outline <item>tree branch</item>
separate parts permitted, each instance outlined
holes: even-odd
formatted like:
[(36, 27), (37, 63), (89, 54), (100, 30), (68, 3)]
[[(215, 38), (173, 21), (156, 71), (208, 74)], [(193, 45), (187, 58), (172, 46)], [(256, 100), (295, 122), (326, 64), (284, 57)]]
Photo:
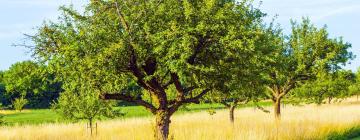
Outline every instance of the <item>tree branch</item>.
[(223, 104), (225, 107), (230, 108), (230, 104), (229, 104), (224, 100), (223, 101), (222, 99), (221, 104)]
[(122, 24), (126, 31), (130, 34), (131, 32), (130, 31), (129, 26), (125, 19), (123, 14), (121, 12), (117, 2), (115, 2), (115, 5), (117, 13), (120, 19)]
[(152, 89), (146, 84), (146, 82), (142, 79), (145, 77), (143, 73), (140, 70), (137, 65), (137, 59), (135, 53), (135, 52), (132, 48), (131, 52), (129, 65), (129, 69), (132, 73), (137, 79), (137, 84), (138, 82), (139, 86), (141, 86), (148, 90)]
[(169, 104), (173, 104), (169, 109), (171, 114), (175, 112), (182, 104), (191, 103), (195, 103), (197, 104), (201, 102), (199, 101), (201, 97), (205, 95), (209, 90), (210, 92), (210, 89), (206, 89), (201, 92), (201, 93), (194, 97), (180, 100), (174, 100), (169, 102)]
[(271, 111), (267, 110), (256, 103), (255, 104), (257, 108), (258, 109), (266, 113), (271, 113), (269, 112)]
[(149, 103), (141, 99), (138, 99), (132, 96), (126, 95), (125, 95), (122, 93), (111, 94), (105, 93), (100, 95), (100, 99), (109, 100), (121, 100), (137, 104), (143, 106), (148, 110), (154, 114), (156, 113), (156, 107)]
[[(167, 76), (170, 72), (170, 70), (167, 70), (167, 71), (164, 75), (159, 78), (160, 83), (163, 83)], [(165, 89), (174, 82), (172, 80), (170, 77), (170, 79), (167, 83), (163, 84), (162, 85), (163, 88)]]
[(295, 88), (295, 83), (290, 83), (290, 85), (287, 85), (283, 90), (283, 92), (278, 96), (281, 97), (282, 97), (286, 95), (291, 89)]
[(196, 86), (192, 86), (184, 89), (184, 94), (186, 95), (193, 91), (193, 90), (197, 88)]
[(210, 89), (206, 89), (201, 92), (201, 93), (194, 97), (190, 98), (188, 98), (181, 101), (184, 103), (197, 103), (198, 104), (201, 97), (203, 97), (209, 90), (210, 92)]
[(184, 94), (184, 90), (179, 80), (179, 78), (177, 74), (175, 73), (171, 73), (171, 78), (174, 83), (175, 86), (177, 91), (178, 91), (179, 95), (178, 93), (178, 96), (182, 96), (183, 98)]
[(192, 55), (188, 58), (187, 62), (192, 65), (195, 63), (196, 58), (199, 53), (201, 53), (201, 51), (204, 47), (207, 41), (204, 37), (199, 37), (197, 46), (196, 47)]
[(168, 82), (161, 86), (165, 89), (167, 89), (168, 86), (174, 83), (174, 82), (171, 78)]

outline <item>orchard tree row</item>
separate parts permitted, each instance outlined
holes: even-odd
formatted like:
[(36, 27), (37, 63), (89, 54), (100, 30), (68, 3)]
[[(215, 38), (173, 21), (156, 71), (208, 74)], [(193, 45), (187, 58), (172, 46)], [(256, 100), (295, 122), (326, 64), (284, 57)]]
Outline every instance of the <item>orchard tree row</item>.
[[(349, 51), (351, 45), (340, 38), (330, 38), (326, 27), (315, 27), (308, 18), (291, 22), (292, 28), (289, 34), (282, 32), (282, 28), (273, 22), (267, 24), (264, 20), (267, 14), (253, 6), (252, 1), (218, 0), (152, 0), (148, 1), (138, 0), (91, 0), (83, 12), (79, 12), (70, 7), (61, 7), (62, 14), (56, 22), (49, 21), (40, 26), (36, 34), (29, 35), (35, 46), (24, 45), (31, 49), (36, 59), (48, 67), (61, 81), (63, 90), (57, 108), (80, 105), (94, 105), (94, 107), (84, 107), (79, 110), (73, 110), (65, 109), (70, 116), (77, 116), (72, 112), (90, 109), (100, 109), (99, 104), (106, 105), (108, 101), (89, 100), (95, 97), (104, 100), (120, 100), (136, 104), (144, 107), (156, 117), (155, 136), (157, 140), (168, 140), (171, 117), (181, 106), (191, 103), (200, 103), (203, 99), (224, 104), (230, 111), (230, 117), (233, 122), (234, 108), (240, 104), (251, 102), (257, 102), (264, 99), (269, 99), (273, 102), (275, 118), (280, 119), (281, 105), (284, 98), (295, 98), (300, 102), (314, 102), (320, 104), (327, 100), (341, 99), (350, 96), (349, 87), (356, 92), (357, 87), (355, 75), (349, 71), (342, 70), (342, 66), (355, 57)], [(6, 90), (10, 90), (11, 86), (6, 85)]]

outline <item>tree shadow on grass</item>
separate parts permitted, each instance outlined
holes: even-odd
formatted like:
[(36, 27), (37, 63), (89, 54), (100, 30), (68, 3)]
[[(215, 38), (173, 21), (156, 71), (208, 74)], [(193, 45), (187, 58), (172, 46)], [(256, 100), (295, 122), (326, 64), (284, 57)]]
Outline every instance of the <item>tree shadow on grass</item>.
[(353, 127), (343, 132), (335, 132), (330, 134), (326, 139), (329, 140), (349, 140), (354, 139), (352, 140), (360, 139), (360, 126), (357, 126)]

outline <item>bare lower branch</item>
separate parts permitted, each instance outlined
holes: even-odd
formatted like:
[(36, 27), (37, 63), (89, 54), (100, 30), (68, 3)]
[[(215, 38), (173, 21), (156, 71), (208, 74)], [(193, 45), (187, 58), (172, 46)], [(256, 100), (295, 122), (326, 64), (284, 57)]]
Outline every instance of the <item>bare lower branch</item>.
[(120, 8), (121, 7), (119, 7), (117, 2), (115, 2), (115, 5), (117, 13), (120, 19), (122, 24), (126, 31), (130, 34), (130, 30), (128, 24), (125, 19), (123, 14), (121, 13)]
[(204, 96), (206, 93), (210, 91), (210, 89), (206, 89), (201, 92), (201, 93), (194, 97), (185, 99), (181, 102), (185, 103), (200, 103), (200, 98)]
[(267, 110), (259, 105), (255, 102), (255, 104), (256, 108), (266, 113), (271, 113), (269, 112), (271, 111)]
[(196, 103), (196, 104), (200, 103), (200, 98), (204, 96), (206, 93), (210, 91), (210, 89), (206, 89), (201, 92), (201, 93), (194, 97), (180, 100), (175, 100), (169, 101), (169, 104), (173, 104), (172, 105), (169, 109), (171, 114), (175, 112), (181, 105), (188, 103)]
[(231, 107), (230, 104), (228, 104), (224, 99), (222, 102), (221, 100), (221, 105), (222, 103), (225, 107), (230, 108)]
[(136, 97), (131, 96), (122, 94), (122, 93), (113, 94), (109, 94), (105, 93), (106, 94), (101, 94), (100, 99), (109, 100), (121, 100), (137, 104), (143, 106), (148, 110), (154, 114), (156, 113), (156, 107), (151, 104), (141, 99), (136, 98)]

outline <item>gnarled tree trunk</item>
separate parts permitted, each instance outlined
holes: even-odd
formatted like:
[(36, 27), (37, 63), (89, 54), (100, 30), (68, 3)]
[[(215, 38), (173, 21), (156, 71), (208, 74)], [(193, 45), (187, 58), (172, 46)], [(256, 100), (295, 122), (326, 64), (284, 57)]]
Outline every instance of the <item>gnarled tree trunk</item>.
[(170, 120), (171, 115), (170, 114), (168, 111), (159, 110), (156, 114), (156, 123), (155, 133), (155, 138), (158, 140), (167, 140), (169, 135), (169, 126), (171, 121)]
[[(154, 77), (149, 80), (145, 80), (145, 77), (153, 75), (157, 69), (157, 63), (154, 58), (150, 58), (146, 60), (144, 66), (139, 67), (137, 63), (137, 57), (135, 53), (134, 49), (131, 49), (131, 53), (128, 70), (136, 77), (137, 84), (149, 92), (156, 100), (154, 104), (136, 96), (129, 94), (125, 94), (126, 90), (112, 94), (108, 93), (102, 93), (99, 98), (110, 100), (108, 99), (122, 100), (133, 103), (143, 106), (153, 114), (155, 115), (156, 121), (155, 131), (154, 135), (157, 140), (167, 140), (169, 135), (169, 131), (170, 119), (171, 115), (177, 111), (179, 107), (185, 104), (190, 103), (200, 103), (200, 98), (204, 96), (210, 89), (208, 88), (204, 89), (198, 94), (194, 96), (188, 96), (194, 89), (201, 88), (196, 86), (185, 87), (181, 82), (177, 73), (170, 72), (166, 75), (170, 76), (170, 81), (164, 82), (158, 78)], [(177, 90), (177, 94), (175, 99), (169, 99), (167, 96), (166, 89), (173, 84)]]

